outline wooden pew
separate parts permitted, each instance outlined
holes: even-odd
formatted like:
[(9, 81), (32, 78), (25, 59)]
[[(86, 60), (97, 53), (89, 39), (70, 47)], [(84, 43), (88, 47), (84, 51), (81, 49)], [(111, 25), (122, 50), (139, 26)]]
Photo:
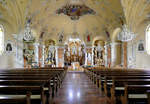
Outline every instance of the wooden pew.
[[(18, 86), (30, 86), (28, 85), (32, 86), (30, 85), (35, 86), (40, 86), (38, 87), (42, 86), (45, 87), (43, 88), (48, 87), (48, 92), (50, 95), (50, 90), (51, 92), (50, 87), (50, 81), (48, 79), (44, 80), (37, 79), (35, 80), (30, 80), (32, 79), (28, 80), (24, 80), (26, 79), (20, 80), (21, 79), (14, 80), (10, 79), (12, 80), (0, 80), (0, 85), (15, 86), (13, 85)], [(51, 78), (53, 78), (52, 76)]]
[(118, 96), (124, 95), (125, 84), (126, 85), (134, 85), (139, 84), (141, 86), (147, 86), (145, 85), (150, 84), (150, 71), (132, 70), (126, 70), (128, 71), (120, 70), (87, 70), (85, 71), (86, 73), (94, 83), (96, 83), (101, 89), (101, 87), (105, 88), (104, 93), (105, 91), (106, 96), (109, 91), (111, 94), (111, 98), (119, 95), (115, 95), (117, 94), (117, 91), (118, 88), (118, 91), (122, 91), (119, 93), (118, 94), (121, 94)]
[[(134, 81), (138, 83), (137, 81), (150, 81), (146, 79), (150, 79), (150, 76), (106, 76), (105, 79), (103, 79), (102, 83), (103, 81), (103, 85), (106, 92), (111, 92), (110, 91), (106, 91), (106, 90), (110, 90), (110, 88), (112, 85), (117, 86), (115, 85), (120, 85), (121, 86), (122, 84), (122, 87), (124, 83), (125, 83), (129, 84), (127, 83), (131, 84), (135, 83), (132, 81)], [(135, 80), (138, 79), (140, 80)], [(108, 93), (104, 93), (106, 94)], [(143, 80), (144, 79), (146, 80)], [(133, 83), (130, 83), (131, 82)]]
[[(26, 100), (26, 104), (31, 104), (31, 99), (32, 101), (31, 96), (34, 95), (40, 95), (41, 100), (41, 104), (45, 104), (45, 101), (44, 88), (40, 86), (18, 86), (14, 85), (16, 86), (0, 86), (0, 94), (3, 94), (3, 97), (0, 97), (0, 104), (3, 104), (12, 103), (12, 101), (19, 103), (17, 102), (21, 103), (19, 102), (24, 103)], [(14, 97), (18, 95), (20, 95), (18, 96), (25, 95), (21, 97), (19, 98)], [(16, 95), (14, 96), (8, 97), (10, 96), (7, 95)]]
[(148, 72), (137, 70), (127, 70), (129, 71), (125, 70), (100, 70), (94, 69), (96, 70), (92, 69), (94, 70), (86, 70), (86, 72), (90, 73), (87, 75), (91, 77), (89, 78), (93, 80), (98, 76), (96, 75), (101, 75), (101, 78), (103, 76), (107, 76), (105, 75), (109, 76), (115, 74), (117, 75), (118, 72), (120, 74), (118, 74), (120, 77), (121, 73), (123, 75), (127, 74), (128, 75), (132, 74), (130, 75), (137, 75), (135, 76), (140, 75), (144, 76), (143, 75), (143, 74), (146, 75), (150, 75), (150, 72)]
[(121, 80), (117, 79), (119, 80), (113, 80), (113, 81), (112, 85), (109, 85), (110, 88), (110, 92), (109, 91), (109, 90), (107, 90), (108, 92), (109, 93), (111, 93), (111, 98), (114, 102), (115, 99), (117, 102), (122, 100), (119, 99), (121, 98), (119, 97), (124, 96), (125, 86), (126, 85), (138, 85), (136, 84), (141, 85), (146, 85), (150, 84), (150, 79), (119, 79)]
[(108, 83), (112, 83), (112, 79), (150, 79), (150, 75), (148, 74), (144, 75), (146, 74), (142, 75), (144, 74), (134, 74), (136, 73), (130, 74), (132, 73), (128, 74), (118, 74), (114, 73), (116, 74), (113, 74), (109, 75), (111, 74), (99, 75), (95, 75), (94, 83), (96, 83), (98, 87), (100, 87), (101, 90), (104, 90), (104, 82), (105, 84)]
[[(4, 82), (7, 83), (9, 82), (4, 80), (14, 80), (12, 81), (19, 80), (26, 80), (25, 83), (29, 83), (34, 81), (35, 82), (36, 80), (36, 83), (40, 82), (38, 83), (42, 82), (43, 79), (46, 83), (47, 82), (49, 81), (51, 85), (52, 87), (53, 85), (53, 90), (52, 91), (53, 93), (52, 94), (54, 95), (54, 90), (58, 91), (57, 90), (57, 89), (60, 85), (61, 81), (60, 83), (60, 78), (57, 78), (59, 77), (54, 74), (56, 73), (46, 76), (42, 76), (38, 75), (34, 76), (35, 75), (29, 76), (31, 75), (27, 76), (23, 76), (25, 75), (19, 76), (0, 76), (0, 80), (4, 81), (3, 84)], [(45, 84), (48, 86), (44, 86), (46, 87), (49, 87), (48, 84)], [(26, 82), (27, 81), (29, 82)]]
[(150, 104), (150, 90), (147, 90), (147, 94), (148, 100), (148, 104)]
[[(41, 86), (47, 81), (51, 81), (49, 82), (53, 81), (53, 83), (58, 82), (56, 81), (61, 80), (57, 78), (60, 76), (62, 77), (63, 75), (60, 73), (58, 73), (60, 70), (56, 72), (53, 70), (52, 74), (50, 75), (51, 72), (47, 74), (43, 74), (49, 72), (49, 70), (39, 71), (34, 70), (30, 71), (25, 71), (27, 70), (22, 71), (18, 70), (15, 71), (9, 70), (5, 71), (0, 71), (1, 72), (2, 72), (0, 76), (1, 82), (0, 80), (0, 85), (3, 84), (1, 85), (6, 85), (17, 84), (18, 87), (18, 84), (24, 86), (22, 85), (26, 85), (26, 87), (29, 83), (29, 85), (34, 83), (35, 86), (35, 83), (40, 86)], [(53, 80), (51, 80), (50, 76), (52, 77), (53, 75)], [(64, 72), (63, 74), (65, 74)], [(23, 80), (20, 80), (21, 79)]]
[[(34, 76), (35, 75), (29, 76), (22, 76), (24, 75), (20, 76), (0, 76), (0, 80), (1, 80), (3, 84), (6, 83), (12, 84), (11, 83), (13, 84), (13, 81), (12, 83), (11, 80), (15, 81), (14, 84), (16, 82), (19, 84), (20, 84), (22, 83), (18, 81), (18, 83), (17, 81), (14, 80), (19, 80), (22, 81), (21, 80), (25, 82), (23, 83), (30, 83), (34, 81), (35, 85), (37, 83), (38, 84), (42, 82), (43, 82), (44, 85), (45, 83), (45, 87), (49, 88), (49, 85), (51, 85), (52, 91), (51, 89), (53, 97), (56, 89), (57, 92), (57, 90), (60, 85), (58, 84), (62, 83), (58, 80), (56, 80), (56, 77), (58, 79), (56, 75), (55, 77), (55, 74), (51, 74), (53, 75), (48, 76), (50, 75), (46, 76), (42, 76), (38, 75)], [(8, 81), (9, 79), (9, 83)]]
[(135, 103), (148, 104), (148, 100), (147, 91), (148, 90), (150, 89), (150, 85), (126, 85), (125, 88), (125, 92), (123, 93), (125, 93), (123, 97), (122, 95), (122, 104), (128, 104), (133, 103), (131, 104)]

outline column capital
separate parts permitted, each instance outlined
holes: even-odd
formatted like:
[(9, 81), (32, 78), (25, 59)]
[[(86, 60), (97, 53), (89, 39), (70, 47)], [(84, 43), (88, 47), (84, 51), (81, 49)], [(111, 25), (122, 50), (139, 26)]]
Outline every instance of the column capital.
[(87, 46), (84, 48), (94, 48), (91, 46)]
[(39, 46), (41, 44), (38, 43), (34, 43), (35, 46)]
[(55, 46), (55, 48), (66, 48), (63, 46)]
[(121, 43), (119, 42), (111, 42), (110, 45), (121, 45)]

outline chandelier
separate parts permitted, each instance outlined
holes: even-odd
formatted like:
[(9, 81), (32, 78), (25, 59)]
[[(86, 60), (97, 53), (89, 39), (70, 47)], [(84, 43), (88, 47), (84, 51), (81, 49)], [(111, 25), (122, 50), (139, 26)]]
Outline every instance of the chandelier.
[(30, 26), (30, 22), (27, 22), (24, 32), (24, 37), (22, 38), (26, 41), (30, 41), (34, 40), (34, 39), (32, 35), (31, 27)]
[(122, 30), (119, 34), (118, 36), (118, 40), (123, 41), (121, 42), (125, 42), (133, 40), (135, 38), (135, 34), (128, 29), (127, 26), (128, 25), (123, 25)]

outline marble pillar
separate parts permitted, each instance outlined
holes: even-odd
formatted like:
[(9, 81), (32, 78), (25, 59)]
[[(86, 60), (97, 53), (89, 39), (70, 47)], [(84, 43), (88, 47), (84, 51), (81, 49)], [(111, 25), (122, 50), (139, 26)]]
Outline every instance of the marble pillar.
[(94, 65), (94, 47), (92, 47), (92, 65)]
[(42, 45), (42, 53), (41, 66), (44, 67), (45, 65), (45, 45)]
[(45, 46), (43, 45), (39, 45), (38, 50), (38, 55), (39, 63), (39, 67), (44, 67), (44, 54), (45, 54), (44, 50)]
[(59, 67), (64, 67), (64, 47), (57, 47), (56, 50), (56, 66)]
[(111, 67), (114, 67), (121, 64), (121, 43), (119, 42), (112, 42), (111, 45)]
[(105, 42), (104, 51), (104, 56), (105, 66), (106, 68), (108, 64), (107, 63), (107, 46)]
[(39, 43), (34, 43), (34, 49), (35, 53), (34, 51), (35, 55), (34, 60), (37, 64), (39, 67)]
[(123, 67), (126, 68), (127, 68), (127, 42), (124, 42), (123, 45)]
[(111, 67), (111, 45), (109, 45), (111, 44), (107, 45), (107, 63), (108, 65), (106, 66)]
[(92, 65), (92, 47), (86, 47), (86, 51), (85, 60), (85, 65), (90, 66)]

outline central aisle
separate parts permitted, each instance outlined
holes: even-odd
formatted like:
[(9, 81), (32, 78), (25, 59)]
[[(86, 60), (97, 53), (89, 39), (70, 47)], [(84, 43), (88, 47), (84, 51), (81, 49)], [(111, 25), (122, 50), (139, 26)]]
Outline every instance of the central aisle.
[(102, 95), (98, 88), (92, 83), (84, 73), (85, 72), (68, 72), (63, 82), (62, 88), (60, 88), (56, 97), (55, 96), (52, 104), (107, 104), (106, 102), (106, 98)]

